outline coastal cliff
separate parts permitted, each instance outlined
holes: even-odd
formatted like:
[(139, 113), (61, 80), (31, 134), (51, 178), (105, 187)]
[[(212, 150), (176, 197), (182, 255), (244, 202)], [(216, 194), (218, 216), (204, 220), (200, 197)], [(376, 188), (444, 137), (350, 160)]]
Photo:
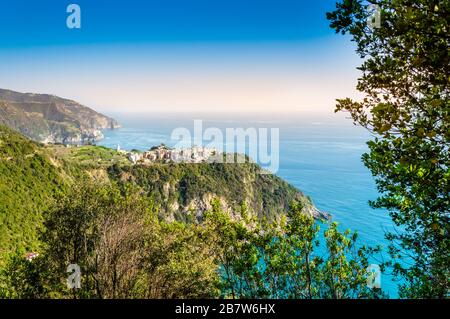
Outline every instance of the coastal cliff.
[(74, 101), (47, 94), (21, 93), (9, 90), (0, 89), (0, 123), (20, 132), (34, 141), (45, 143), (84, 144), (97, 141), (103, 138), (102, 129), (115, 129), (120, 127), (119, 123), (115, 120), (78, 103)]

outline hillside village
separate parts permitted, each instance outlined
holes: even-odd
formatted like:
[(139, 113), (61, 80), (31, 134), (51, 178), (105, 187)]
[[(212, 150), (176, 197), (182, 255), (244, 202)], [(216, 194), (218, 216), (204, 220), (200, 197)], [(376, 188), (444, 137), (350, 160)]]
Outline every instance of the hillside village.
[(152, 147), (150, 150), (142, 153), (135, 151), (128, 152), (128, 151), (121, 150), (119, 144), (117, 147), (117, 152), (124, 154), (126, 154), (127, 158), (134, 164), (146, 164), (148, 165), (154, 163), (168, 163), (172, 162), (179, 163), (183, 162), (186, 163), (197, 163), (214, 161), (220, 154), (216, 149), (204, 147), (194, 146), (190, 148), (176, 149), (170, 148), (164, 144)]

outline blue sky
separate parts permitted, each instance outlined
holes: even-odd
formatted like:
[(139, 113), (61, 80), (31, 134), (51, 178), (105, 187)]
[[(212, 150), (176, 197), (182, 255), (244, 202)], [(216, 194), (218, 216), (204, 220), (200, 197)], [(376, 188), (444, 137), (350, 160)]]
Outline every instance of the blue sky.
[[(329, 27), (324, 13), (333, 9), (335, 0), (308, 1), (298, 0), (139, 0), (117, 1), (95, 0), (50, 1), (0, 0), (0, 87), (24, 91), (42, 92), (66, 96), (102, 110), (155, 111), (165, 110), (182, 111), (188, 110), (201, 111), (209, 109), (253, 111), (257, 109), (295, 111), (308, 110), (312, 108), (323, 110), (332, 108), (334, 98), (354, 94), (357, 60), (352, 46), (346, 38), (335, 34)], [(78, 30), (66, 28), (66, 6), (76, 2), (81, 8), (82, 28)], [(343, 96), (333, 96), (342, 92)]]
[[(13, 0), (2, 0), (0, 14), (0, 35), (2, 40), (0, 46), (5, 47), (23, 47), (47, 45), (153, 42), (189, 42), (193, 41), (210, 42), (225, 42), (296, 41), (326, 36), (332, 33), (325, 19), (325, 12), (333, 9), (334, 1), (326, 0), (313, 1), (291, 0), (129, 0), (125, 1), (97, 0), (77, 0), (67, 1), (43, 0), (35, 1)], [(65, 9), (70, 2), (80, 5), (83, 15), (83, 28), (75, 33), (65, 27)]]

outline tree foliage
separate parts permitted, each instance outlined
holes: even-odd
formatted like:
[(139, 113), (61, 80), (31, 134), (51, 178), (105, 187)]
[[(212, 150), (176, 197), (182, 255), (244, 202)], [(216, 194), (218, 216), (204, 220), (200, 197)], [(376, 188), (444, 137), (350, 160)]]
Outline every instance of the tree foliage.
[[(210, 248), (197, 238), (195, 227), (178, 223), (168, 224), (157, 219), (153, 203), (137, 189), (130, 186), (123, 188), (113, 185), (100, 185), (87, 180), (81, 185), (75, 187), (72, 192), (59, 198), (45, 216), (45, 230), (41, 233), (43, 248), (38, 258), (28, 261), (21, 254), (12, 258), (0, 277), (2, 282), (0, 296), (15, 298), (47, 298), (51, 297), (66, 298), (195, 298), (215, 296), (216, 283), (216, 266), (212, 263)], [(72, 264), (79, 265), (81, 272), (81, 289), (69, 289), (65, 283), (68, 276), (67, 267)]]
[(415, 298), (448, 297), (450, 285), (450, 225), (449, 221), (450, 199), (450, 158), (449, 154), (450, 136), (450, 41), (449, 30), (450, 0), (378, 0), (369, 2), (377, 5), (381, 14), (380, 28), (370, 28), (367, 22), (372, 13), (366, 1), (356, 0), (338, 1), (336, 10), (326, 15), (337, 33), (350, 34), (357, 47), (357, 52), (364, 60), (359, 69), (363, 74), (358, 80), (357, 89), (365, 94), (363, 101), (355, 101), (348, 98), (338, 100), (336, 111), (346, 111), (350, 113), (355, 123), (364, 126), (377, 137), (368, 142), (370, 152), (363, 156), (363, 161), (375, 177), (381, 196), (371, 203), (373, 207), (387, 209), (396, 225), (401, 227), (399, 232), (387, 234), (387, 238), (391, 241), (390, 251), (394, 272), (404, 283), (400, 290), (401, 296)]
[[(87, 181), (76, 187), (68, 194), (55, 201), (55, 205), (45, 214), (45, 229), (41, 231), (42, 249), (39, 256), (28, 261), (19, 253), (11, 258), (6, 266), (0, 273), (0, 297), (9, 298), (244, 298), (368, 298), (377, 296), (379, 292), (366, 288), (367, 270), (367, 252), (365, 248), (355, 249), (356, 236), (349, 236), (350, 232), (340, 233), (335, 222), (331, 224), (325, 233), (327, 253), (324, 257), (317, 253), (319, 226), (313, 219), (304, 213), (300, 204), (295, 204), (288, 214), (269, 222), (249, 213), (244, 203), (241, 208), (241, 212), (235, 216), (221, 210), (219, 200), (214, 200), (212, 204), (213, 209), (205, 214), (200, 222), (195, 217), (185, 222), (167, 222), (158, 218), (157, 205), (139, 189), (129, 185), (125, 187), (112, 184), (100, 184)], [(68, 276), (67, 267), (72, 264), (79, 265), (81, 272), (81, 288), (69, 289), (66, 283)]]
[(287, 215), (282, 215), (279, 220), (270, 222), (264, 221), (260, 222), (244, 213), (241, 219), (236, 220), (220, 210), (219, 204), (215, 202), (214, 209), (205, 216), (205, 223), (213, 245), (218, 246), (217, 261), (220, 266), (221, 280), (221, 296), (227, 298), (283, 298), (306, 299), (328, 298), (332, 299), (355, 298), (373, 298), (383, 296), (379, 289), (372, 290), (367, 287), (368, 248), (363, 247), (355, 248), (356, 234), (350, 235), (349, 231), (340, 233), (335, 222), (329, 224), (325, 232), (326, 252), (322, 255), (318, 252), (319, 242), (319, 226), (313, 218), (303, 213), (301, 205), (295, 203)]
[(0, 125), (0, 267), (5, 255), (18, 250), (25, 249), (31, 252), (39, 247), (38, 232), (43, 223), (42, 212), (49, 207), (55, 195), (64, 191), (67, 184), (59, 174), (59, 170), (54, 167), (39, 144), (31, 141), (10, 129)]

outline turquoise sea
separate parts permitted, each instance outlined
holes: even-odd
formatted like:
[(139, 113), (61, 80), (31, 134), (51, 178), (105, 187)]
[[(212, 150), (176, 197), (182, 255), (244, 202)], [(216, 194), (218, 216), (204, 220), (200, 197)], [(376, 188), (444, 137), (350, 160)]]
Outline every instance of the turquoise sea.
[[(178, 141), (171, 140), (171, 133), (175, 128), (184, 127), (194, 134), (194, 120), (202, 120), (204, 129), (211, 127), (219, 128), (225, 134), (225, 128), (279, 128), (280, 138), (279, 170), (275, 173), (311, 197), (318, 208), (331, 214), (334, 220), (339, 222), (341, 231), (348, 228), (359, 233), (358, 243), (371, 246), (382, 245), (385, 249), (384, 257), (386, 258), (387, 242), (384, 237), (385, 232), (394, 228), (386, 211), (370, 209), (368, 201), (377, 198), (377, 192), (373, 178), (361, 161), (361, 156), (367, 149), (365, 142), (372, 137), (362, 128), (353, 125), (352, 121), (341, 114), (236, 114), (212, 113), (208, 114), (192, 113), (187, 114), (173, 113), (129, 113), (127, 114), (109, 114), (120, 122), (123, 127), (117, 130), (104, 132), (105, 138), (97, 144), (115, 148), (119, 144), (122, 149), (129, 150), (133, 149), (146, 150), (153, 146), (162, 143), (172, 146)], [(382, 288), (392, 298), (397, 297), (397, 284), (389, 274), (383, 274), (381, 280)]]

